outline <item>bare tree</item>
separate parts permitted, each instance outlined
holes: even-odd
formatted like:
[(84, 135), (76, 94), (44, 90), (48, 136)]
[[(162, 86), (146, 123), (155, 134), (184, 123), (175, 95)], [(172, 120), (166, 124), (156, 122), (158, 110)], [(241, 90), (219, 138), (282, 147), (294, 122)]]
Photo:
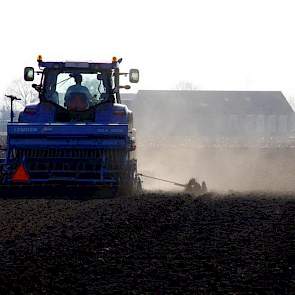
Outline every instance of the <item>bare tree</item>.
[(178, 90), (196, 90), (199, 88), (190, 81), (188, 81), (182, 80), (184, 81), (180, 81), (176, 84), (175, 89)]
[[(24, 81), (25, 80), (19, 79), (15, 79), (17, 80), (12, 81), (5, 91), (5, 94), (13, 95), (21, 99), (20, 101), (16, 101), (14, 105), (16, 110), (20, 110), (24, 108), (26, 105), (37, 102), (38, 98), (38, 93), (32, 87), (32, 83)], [(7, 98), (3, 100), (2, 110), (5, 112), (10, 110), (10, 100)]]

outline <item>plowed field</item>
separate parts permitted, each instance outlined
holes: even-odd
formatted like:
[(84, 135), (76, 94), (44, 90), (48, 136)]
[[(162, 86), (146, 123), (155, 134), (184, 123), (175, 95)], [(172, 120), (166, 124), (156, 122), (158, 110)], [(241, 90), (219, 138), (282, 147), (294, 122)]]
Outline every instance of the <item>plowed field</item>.
[(295, 195), (255, 194), (230, 194), (226, 195), (210, 194), (196, 198), (182, 194), (147, 193), (134, 198), (83, 200), (60, 200), (30, 199), (0, 200), (0, 294), (295, 294)]

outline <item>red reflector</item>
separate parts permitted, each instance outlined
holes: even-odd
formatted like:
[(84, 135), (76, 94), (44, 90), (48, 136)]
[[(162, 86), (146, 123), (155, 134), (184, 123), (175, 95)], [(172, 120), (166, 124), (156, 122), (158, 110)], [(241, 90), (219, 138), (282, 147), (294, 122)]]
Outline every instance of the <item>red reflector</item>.
[(27, 182), (30, 178), (30, 177), (23, 164), (21, 164), (17, 169), (12, 177), (12, 181), (17, 182)]

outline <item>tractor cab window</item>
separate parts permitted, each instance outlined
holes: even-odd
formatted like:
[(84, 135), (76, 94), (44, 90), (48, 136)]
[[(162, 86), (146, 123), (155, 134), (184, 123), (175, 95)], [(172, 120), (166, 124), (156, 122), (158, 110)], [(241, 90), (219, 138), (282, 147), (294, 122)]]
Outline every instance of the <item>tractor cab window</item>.
[[(65, 97), (67, 92), (70, 88), (71, 86), (76, 85), (75, 80), (75, 75), (70, 74), (66, 73), (62, 73), (57, 76), (56, 88), (54, 93), (52, 93), (53, 95), (53, 101), (57, 103), (62, 106), (64, 106), (66, 101), (65, 102)], [(90, 94), (90, 100), (89, 104), (92, 105), (98, 102), (101, 96), (101, 94), (105, 92), (104, 85), (103, 87), (102, 81), (97, 79), (97, 74), (81, 74), (82, 78), (81, 86), (83, 86), (87, 88)], [(58, 102), (54, 101), (55, 100), (58, 95)]]
[(80, 84), (84, 94), (80, 97), (81, 101), (85, 98), (85, 94), (87, 99), (87, 107), (94, 105), (105, 99), (112, 90), (113, 84), (113, 79), (111, 74), (103, 75), (100, 73), (95, 73), (65, 72), (61, 72), (57, 70), (47, 70), (45, 74), (44, 86), (44, 90), (43, 97), (47, 100), (51, 101), (63, 107), (69, 108), (68, 103), (66, 100), (70, 97), (69, 92), (74, 92), (75, 87), (72, 86), (77, 85), (76, 77), (79, 76), (83, 79)]

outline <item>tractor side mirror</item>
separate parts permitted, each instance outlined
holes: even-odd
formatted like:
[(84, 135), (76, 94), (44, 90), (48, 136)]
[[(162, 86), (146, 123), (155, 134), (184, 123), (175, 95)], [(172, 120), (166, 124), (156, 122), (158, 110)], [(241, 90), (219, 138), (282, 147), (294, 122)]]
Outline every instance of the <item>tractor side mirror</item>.
[(130, 69), (129, 74), (129, 79), (130, 83), (138, 83), (139, 81), (139, 70), (137, 69)]
[(34, 73), (35, 75), (34, 68), (32, 67), (25, 67), (24, 72), (24, 80), (27, 81), (33, 81), (34, 79)]
[(98, 75), (97, 73), (97, 80), (101, 81), (102, 79), (103, 81), (103, 75), (99, 73)]

